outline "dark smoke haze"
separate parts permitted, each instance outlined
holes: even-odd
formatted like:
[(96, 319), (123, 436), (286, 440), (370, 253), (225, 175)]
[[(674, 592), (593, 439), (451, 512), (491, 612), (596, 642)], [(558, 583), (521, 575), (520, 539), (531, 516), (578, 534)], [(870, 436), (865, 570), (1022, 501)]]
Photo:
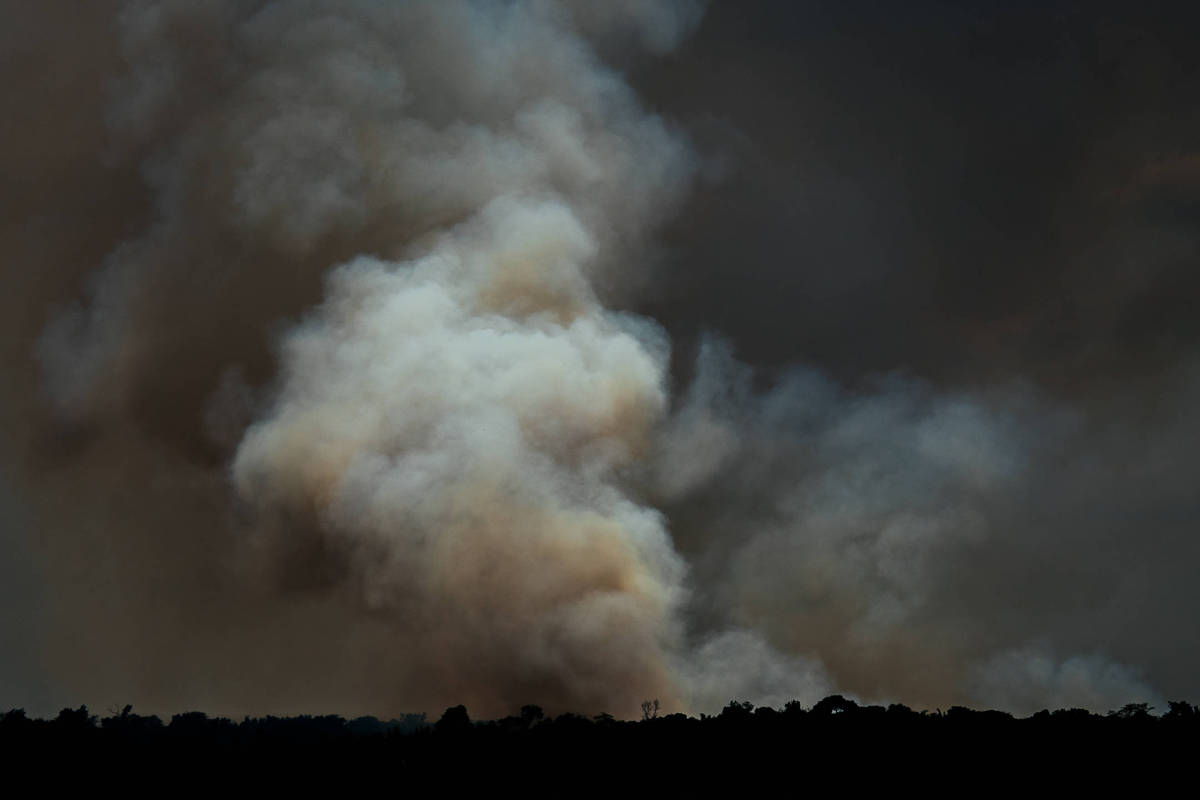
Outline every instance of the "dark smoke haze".
[(1200, 228), (1200, 61), (1183, 4), (780, 2), (494, 2), (66, 0), (51, 5), (4, 1), (0, 48), (0, 248), (6, 263), (0, 305), (0, 704), (42, 713), (78, 703), (226, 713), (399, 713), (465, 703), (476, 716), (508, 714), (523, 704), (631, 716), (648, 696), (675, 710), (711, 712), (733, 698), (772, 704), (833, 693), (924, 707), (964, 704), (1020, 711), (1200, 697), (1199, 564), (1200, 324)]

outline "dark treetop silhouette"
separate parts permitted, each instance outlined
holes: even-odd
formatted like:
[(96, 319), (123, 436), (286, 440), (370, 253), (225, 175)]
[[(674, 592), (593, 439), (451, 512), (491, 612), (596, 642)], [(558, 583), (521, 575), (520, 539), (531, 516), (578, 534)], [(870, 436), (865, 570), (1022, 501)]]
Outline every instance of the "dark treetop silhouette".
[(63, 710), (52, 720), (30, 719), (20, 708), (0, 715), (0, 750), (15, 764), (46, 756), (105, 765), (131, 760), (172, 769), (211, 763), (226, 771), (286, 764), (399, 773), (410, 776), (431, 775), (466, 764), (485, 770), (484, 774), (503, 774), (535, 768), (540, 775), (576, 776), (603, 764), (673, 774), (694, 774), (697, 764), (787, 766), (799, 755), (828, 774), (866, 761), (877, 766), (909, 770), (916, 764), (933, 764), (942, 775), (1003, 768), (1005, 772), (1039, 774), (1049, 769), (1067, 775), (1109, 759), (1124, 766), (1184, 763), (1200, 740), (1200, 709), (1184, 701), (1171, 702), (1167, 711), (1157, 717), (1146, 704), (1131, 704), (1103, 715), (1080, 709), (1044, 710), (1023, 719), (995, 710), (979, 711), (962, 707), (918, 712), (903, 705), (863, 706), (836, 694), (807, 709), (795, 700), (778, 709), (733, 701), (718, 715), (657, 714), (656, 701), (647, 701), (643, 720), (622, 722), (605, 713), (589, 718), (569, 712), (550, 718), (536, 704), (521, 707), (519, 714), (489, 721), (472, 721), (465, 706), (449, 707), (435, 724), (416, 714), (386, 721), (367, 716), (348, 721), (338, 716), (248, 717), (239, 722), (195, 712), (175, 714), (166, 725), (159, 717), (134, 714), (130, 706), (101, 719), (84, 707)]

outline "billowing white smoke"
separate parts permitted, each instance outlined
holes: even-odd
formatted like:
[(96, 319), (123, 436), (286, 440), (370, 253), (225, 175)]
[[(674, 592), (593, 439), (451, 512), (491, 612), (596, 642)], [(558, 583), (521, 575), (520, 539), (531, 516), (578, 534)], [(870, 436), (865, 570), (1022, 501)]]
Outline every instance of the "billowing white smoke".
[[(659, 697), (669, 708), (692, 707), (683, 630), (684, 570), (659, 513), (636, 500), (627, 488), (629, 473), (647, 458), (666, 409), (666, 339), (651, 322), (606, 311), (598, 298), (636, 281), (647, 266), (647, 232), (671, 209), (687, 183), (691, 158), (685, 145), (600, 63), (576, 26), (597, 36), (637, 34), (651, 49), (665, 50), (699, 18), (696, 3), (628, 4), (624, 8), (550, 3), (396, 3), (311, 1), (283, 3), (129, 2), (119, 17), (128, 67), (108, 111), (118, 156), (140, 158), (156, 204), (146, 231), (114, 250), (91, 284), (90, 303), (53, 320), (39, 346), (48, 387), (62, 417), (78, 424), (110, 429), (145, 407), (146, 383), (170, 393), (173, 370), (208, 375), (205, 433), (217, 447), (234, 445), (232, 473), (246, 545), (237, 546), (240, 574), (292, 588), (331, 593), (381, 620), (391, 651), (403, 654), (403, 696), (431, 704), (466, 701), (476, 713), (503, 713), (530, 699), (558, 708), (632, 713), (642, 698)], [(340, 258), (325, 282), (324, 301), (281, 340), (281, 370), (264, 402), (242, 376), (238, 346), (263, 332), (248, 330), (236, 310), (268, 323), (296, 303), (278, 298)], [(182, 395), (205, 379), (175, 380)]]
[(647, 348), (646, 325), (606, 313), (596, 305), (581, 270), (596, 246), (569, 208), (560, 202), (500, 199), (442, 237), (423, 258), (404, 265), (363, 258), (334, 272), (325, 304), (285, 342), (280, 395), (266, 418), (249, 429), (233, 463), (236, 486), (244, 499), (286, 539), (296, 521), (313, 517), (322, 538), (344, 557), (368, 604), (393, 615), (401, 647), (445, 670), (440, 693), (501, 710), (525, 694), (562, 705), (629, 710), (639, 697), (660, 697), (677, 705), (665, 655), (679, 637), (674, 622), (683, 571), (658, 513), (632, 502), (620, 488), (619, 473), (646, 452), (653, 426), (665, 409), (663, 351)]
[[(811, 702), (831, 691), (912, 703), (1118, 703), (1148, 691), (1133, 672), (1091, 653), (1089, 633), (1070, 609), (1092, 604), (1111, 564), (1101, 558), (1077, 579), (1012, 586), (1038, 565), (1105, 551), (1086, 538), (1106, 522), (1070, 523), (1109, 477), (1091, 470), (1136, 448), (1076, 436), (1072, 417), (1021, 392), (950, 396), (900, 377), (854, 393), (815, 373), (795, 370), (766, 394), (754, 391), (751, 371), (713, 342), (702, 351), (695, 380), (672, 408), (666, 334), (649, 320), (613, 311), (643, 283), (654, 259), (652, 231), (677, 208), (695, 166), (690, 149), (596, 54), (634, 47), (666, 52), (699, 20), (701, 5), (689, 0), (633, 2), (297, 0), (130, 0), (115, 15), (121, 64), (105, 104), (109, 172), (80, 170), (93, 188), (122, 180), (113, 209), (68, 204), (74, 185), (54, 189), (81, 241), (61, 250), (46, 236), (14, 248), (69, 289), (48, 289), (20, 273), (29, 295), (63, 296), (88, 269), (85, 298), (49, 321), (26, 321), (7, 342), (34, 339), (52, 414), (16, 380), (0, 394), (6, 412), (44, 424), (7, 431), (14, 487), (37, 519), (39, 556), (54, 589), (44, 657), (58, 681), (96, 705), (134, 703), (165, 711), (390, 713), (466, 703), (474, 715), (506, 714), (527, 701), (562, 710), (634, 715), (641, 700), (658, 697), (668, 710), (713, 711), (730, 700)], [(1138, 485), (1162, 484), (1148, 468)]]
[[(65, 409), (92, 416), (126, 397), (154, 342), (139, 341), (138, 324), (169, 328), (163, 308), (191, 301), (190, 316), (220, 315), (231, 294), (287, 294), (289, 281), (302, 280), (328, 255), (399, 255), (422, 237), (457, 224), (501, 197), (562, 203), (593, 242), (588, 274), (560, 278), (615, 286), (605, 275), (629, 277), (645, 266), (633, 264), (650, 228), (673, 207), (687, 181), (691, 163), (687, 150), (657, 117), (642, 112), (628, 87), (596, 60), (586, 41), (573, 31), (570, 8), (553, 3), (167, 2), (127, 2), (118, 20), (129, 71), (117, 85), (108, 112), (116, 156), (134, 153), (155, 196), (153, 219), (141, 235), (116, 248), (91, 283), (89, 305), (55, 319), (40, 350), (52, 396)], [(661, 14), (635, 16), (632, 21), (667, 25), (676, 19), (665, 5)], [(696, 16), (691, 3), (679, 5), (683, 20)]]

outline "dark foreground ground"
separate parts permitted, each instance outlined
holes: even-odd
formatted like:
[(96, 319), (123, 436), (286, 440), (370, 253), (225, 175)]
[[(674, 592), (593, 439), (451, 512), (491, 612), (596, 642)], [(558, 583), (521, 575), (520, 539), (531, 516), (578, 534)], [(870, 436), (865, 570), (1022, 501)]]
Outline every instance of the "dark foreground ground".
[(124, 783), (155, 777), (188, 783), (254, 772), (292, 782), (334, 776), (358, 780), (433, 779), (441, 785), (490, 785), (503, 794), (522, 785), (553, 794), (572, 794), (591, 788), (699, 787), (708, 781), (776, 786), (785, 794), (869, 785), (937, 789), (936, 793), (984, 793), (1001, 785), (1035, 790), (1051, 779), (1060, 787), (1106, 784), (1132, 786), (1141, 794), (1172, 786), (1171, 793), (1195, 797), (1200, 756), (1200, 709), (1181, 701), (1162, 711), (1135, 704), (1102, 716), (1079, 709), (1040, 712), (1026, 718), (956, 707), (944, 712), (917, 712), (901, 705), (864, 707), (834, 695), (807, 709), (794, 702), (779, 710), (732, 702), (717, 716), (658, 715), (650, 706), (639, 722), (565, 714), (550, 719), (536, 706), (525, 706), (518, 715), (492, 721), (472, 721), (462, 706), (451, 708), (434, 724), (417, 714), (386, 722), (370, 717), (347, 720), (337, 716), (227, 719), (196, 712), (174, 715), (168, 723), (128, 708), (100, 719), (85, 708), (65, 709), (53, 720), (30, 719), (19, 709), (0, 715), (0, 761), (8, 777), (53, 766)]

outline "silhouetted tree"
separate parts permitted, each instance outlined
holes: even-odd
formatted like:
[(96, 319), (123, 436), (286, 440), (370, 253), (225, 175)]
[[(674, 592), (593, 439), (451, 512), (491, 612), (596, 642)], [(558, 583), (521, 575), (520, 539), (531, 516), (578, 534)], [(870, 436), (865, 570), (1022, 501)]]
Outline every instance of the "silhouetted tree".
[(14, 708), (0, 715), (0, 724), (22, 724), (29, 720), (23, 708)]
[(783, 713), (790, 717), (799, 717), (808, 713), (807, 711), (799, 701), (794, 699), (784, 704)]
[(17, 732), (22, 731), (33, 725), (33, 721), (28, 718), (24, 709), (12, 709), (0, 716), (0, 732), (15, 735)]
[(1128, 720), (1133, 719), (1143, 720), (1151, 718), (1150, 711), (1152, 707), (1145, 703), (1132, 703), (1124, 705), (1120, 710), (1109, 712), (1109, 716), (1114, 716), (1120, 719), (1124, 719)]
[(55, 721), (57, 725), (66, 730), (78, 730), (96, 727), (97, 717), (89, 715), (86, 705), (82, 705), (77, 709), (64, 708), (60, 711)]
[(435, 731), (439, 733), (459, 733), (471, 730), (471, 722), (465, 705), (457, 705), (446, 709), (443, 715), (435, 725)]
[(754, 705), (749, 702), (744, 702), (732, 701), (726, 705), (718, 717), (723, 720), (746, 720), (750, 719), (754, 710)]
[(1164, 719), (1174, 720), (1190, 720), (1196, 718), (1200, 713), (1200, 709), (1186, 702), (1180, 701), (1169, 701), (1169, 711), (1164, 715)]
[(157, 732), (163, 728), (162, 721), (156, 716), (142, 716), (132, 712), (132, 706), (127, 704), (121, 711), (103, 719), (99, 722), (103, 730), (116, 732), (122, 735), (148, 736)]
[(847, 699), (840, 695), (833, 695), (820, 700), (812, 709), (812, 714), (819, 716), (827, 716), (856, 710), (860, 707), (855, 702)]

